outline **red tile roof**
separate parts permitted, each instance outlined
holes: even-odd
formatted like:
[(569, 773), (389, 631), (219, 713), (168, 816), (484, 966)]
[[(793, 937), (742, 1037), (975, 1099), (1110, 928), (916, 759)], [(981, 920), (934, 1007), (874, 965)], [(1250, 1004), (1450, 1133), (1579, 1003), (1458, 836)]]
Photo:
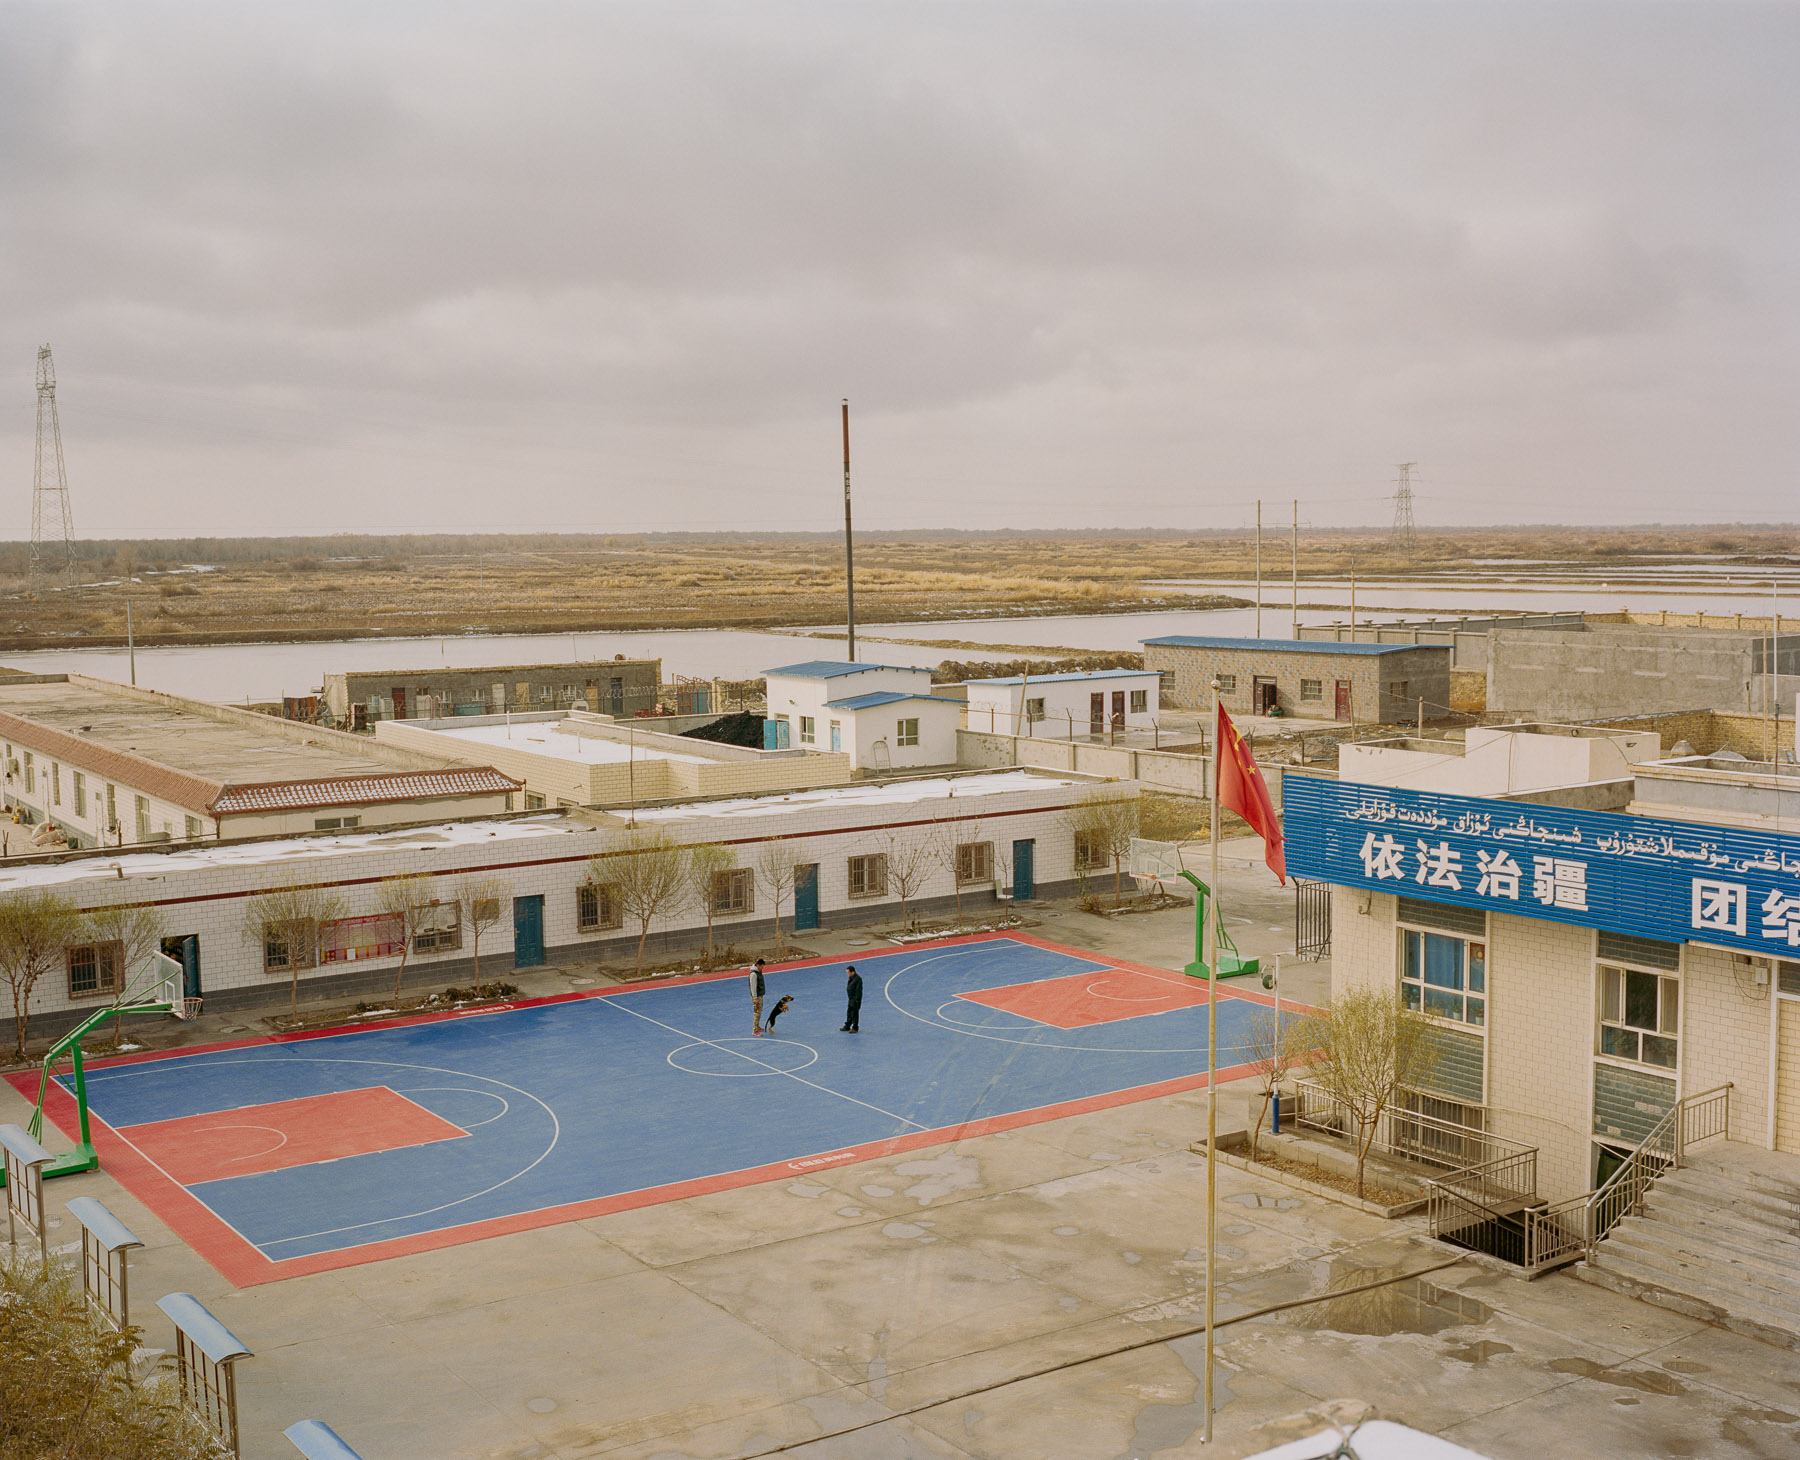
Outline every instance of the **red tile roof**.
[(255, 812), (282, 811), (518, 792), (525, 784), (486, 766), (439, 771), (419, 771), (225, 786), (207, 810), (217, 816)]
[(92, 740), (55, 729), (8, 712), (0, 711), (0, 738), (57, 759), (74, 768), (129, 786), (134, 792), (146, 794), (195, 812), (206, 812), (226, 787), (221, 783), (132, 753), (112, 749)]

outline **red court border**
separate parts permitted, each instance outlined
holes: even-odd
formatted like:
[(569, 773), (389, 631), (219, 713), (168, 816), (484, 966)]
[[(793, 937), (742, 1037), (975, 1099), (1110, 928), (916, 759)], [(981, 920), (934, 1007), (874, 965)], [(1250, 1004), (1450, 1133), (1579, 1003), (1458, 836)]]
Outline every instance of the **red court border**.
[[(487, 1238), (769, 1182), (820, 1169), (874, 1159), (1190, 1091), (1208, 1084), (1205, 1073), (1047, 1105), (982, 1120), (649, 1188), (290, 1259), (272, 1261), (91, 1111), (91, 1129), (102, 1167), (237, 1288), (452, 1247)], [(518, 1000), (501, 1004), (133, 1054), (86, 1062), (94, 1070), (270, 1044), (292, 1043), (379, 1028), (393, 1028), (619, 995), (649, 989), (746, 978), (745, 968)], [(1009, 940), (1120, 969), (1187, 983), (1186, 974), (1098, 955), (1020, 932), (995, 932), (895, 945), (866, 957)], [(74, 1099), (53, 1080), (46, 1100), (45, 1115), (64, 1132), (78, 1127), (78, 1111)], [(1220, 985), (1220, 994), (1271, 1007), (1275, 999), (1261, 991)], [(4, 1076), (25, 1099), (35, 1099), (36, 1074), (20, 1071)], [(845, 958), (816, 958), (773, 965), (771, 972), (855, 962)], [(1220, 1068), (1215, 1077), (1223, 1083), (1250, 1073), (1248, 1065)], [(1307, 1006), (1288, 1000), (1286, 1008), (1313, 1013)]]

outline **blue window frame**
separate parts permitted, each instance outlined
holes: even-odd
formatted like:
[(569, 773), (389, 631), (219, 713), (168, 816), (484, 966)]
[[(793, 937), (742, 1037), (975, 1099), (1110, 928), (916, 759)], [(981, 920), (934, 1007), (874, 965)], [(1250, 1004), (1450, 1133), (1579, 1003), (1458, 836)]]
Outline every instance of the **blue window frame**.
[(1437, 1018), (1477, 1026), (1485, 1026), (1486, 943), (1436, 933), (1402, 929), (1401, 994), (1405, 1007)]

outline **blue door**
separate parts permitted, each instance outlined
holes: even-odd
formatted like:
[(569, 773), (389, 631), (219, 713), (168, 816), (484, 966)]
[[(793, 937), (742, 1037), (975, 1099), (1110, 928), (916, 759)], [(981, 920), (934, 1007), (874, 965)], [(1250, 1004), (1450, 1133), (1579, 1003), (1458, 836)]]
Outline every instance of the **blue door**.
[(197, 934), (177, 937), (166, 937), (161, 940), (161, 952), (181, 964), (183, 972), (183, 998), (201, 998), (202, 994), (198, 940)]
[(514, 950), (514, 967), (519, 968), (539, 966), (544, 962), (543, 920), (544, 899), (542, 895), (513, 898)]
[(1033, 861), (1035, 840), (1016, 840), (1013, 844), (1013, 900), (1029, 900), (1034, 896)]
[(818, 929), (820, 925), (818, 885), (818, 864), (809, 864), (796, 867), (794, 887), (794, 932)]
[(829, 726), (830, 736), (830, 751), (835, 752), (841, 752), (842, 748), (841, 739), (841, 724), (837, 721), (832, 721)]

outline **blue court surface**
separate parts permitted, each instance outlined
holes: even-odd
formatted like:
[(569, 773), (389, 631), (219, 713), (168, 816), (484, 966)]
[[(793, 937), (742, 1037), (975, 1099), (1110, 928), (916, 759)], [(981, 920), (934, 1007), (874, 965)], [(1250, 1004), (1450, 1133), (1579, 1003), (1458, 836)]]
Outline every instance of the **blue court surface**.
[[(856, 961), (865, 981), (860, 1034), (846, 1033), (843, 962), (773, 969), (766, 1008), (784, 993), (796, 999), (772, 1036), (754, 1039), (745, 977), (711, 976), (313, 1035), (243, 1043), (92, 1066), (87, 1082), (103, 1164), (237, 1285), (255, 1283), (760, 1181), (1190, 1088), (1206, 1078), (1206, 986), (1176, 973), (1111, 962), (1023, 936), (986, 936), (874, 954)], [(1262, 992), (1222, 988), (1218, 1014), (1219, 1066), (1230, 1068)], [(65, 1091), (49, 1112), (67, 1130), (72, 1106)]]

